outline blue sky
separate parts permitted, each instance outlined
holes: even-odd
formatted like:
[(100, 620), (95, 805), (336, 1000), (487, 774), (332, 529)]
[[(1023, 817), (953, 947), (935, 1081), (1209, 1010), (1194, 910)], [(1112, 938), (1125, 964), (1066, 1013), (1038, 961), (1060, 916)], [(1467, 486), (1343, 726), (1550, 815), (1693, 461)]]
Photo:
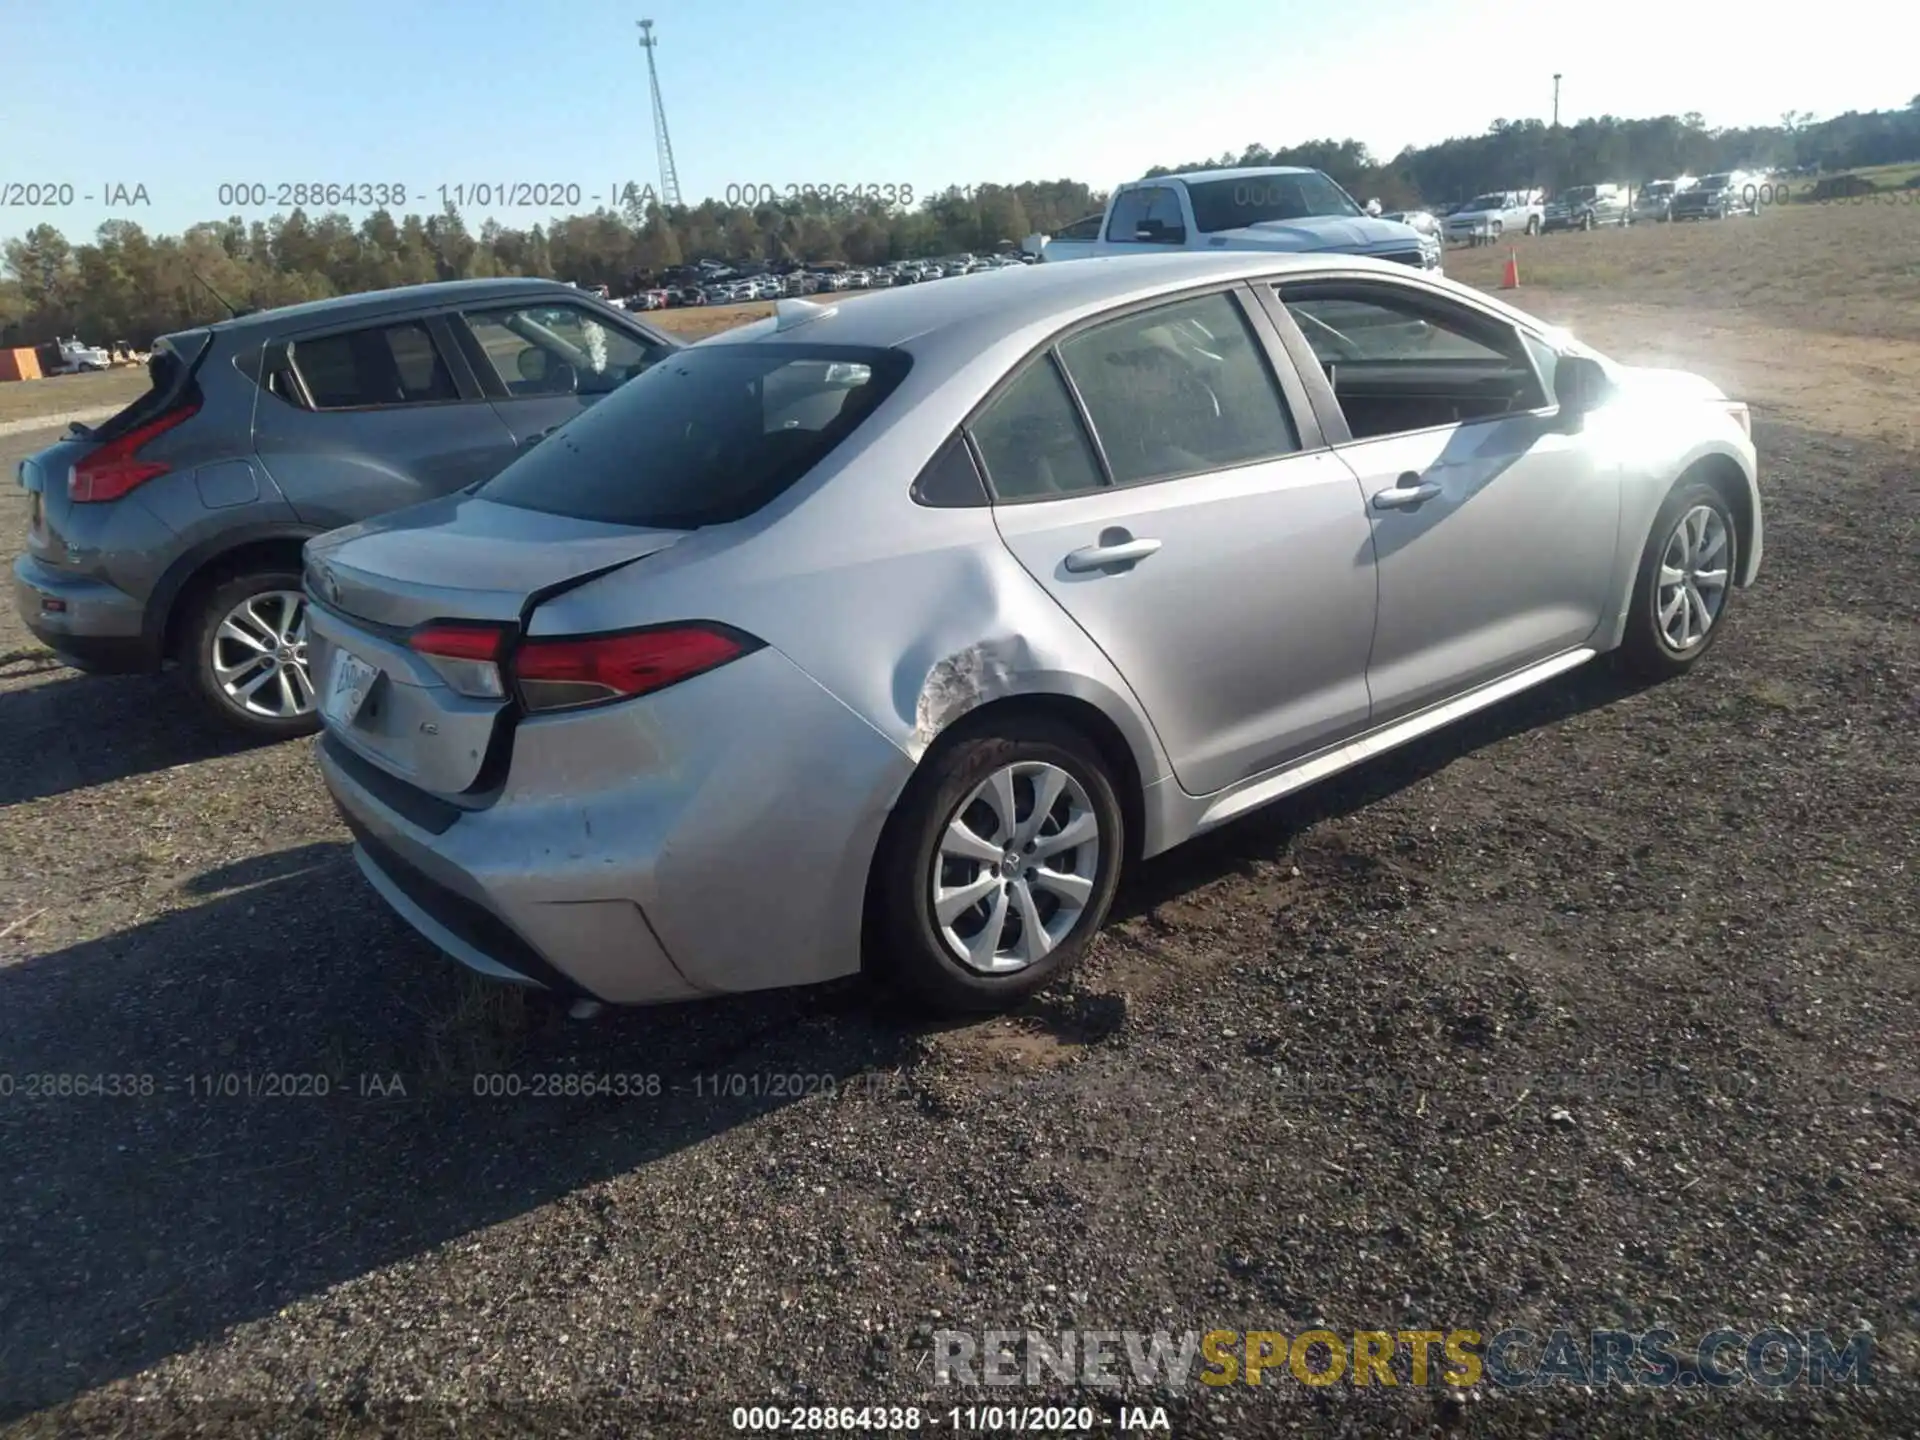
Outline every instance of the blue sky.
[[(1375, 0), (1297, 8), (1262, 0), (971, 0), (963, 6), (915, 0), (829, 0), (805, 6), (766, 0), (575, 0), (547, 5), (520, 0), (337, 0), (300, 8), (219, 0), (0, 0), (0, 183), (72, 183), (71, 207), (0, 209), (0, 237), (45, 221), (83, 239), (110, 213), (97, 199), (108, 185), (145, 185), (151, 204), (118, 212), (162, 232), (233, 211), (217, 202), (222, 182), (404, 183), (416, 209), (438, 208), (438, 185), (554, 180), (600, 194), (618, 179), (658, 184), (645, 70), (635, 20), (653, 17), (682, 193), (690, 200), (745, 184), (911, 184), (918, 192), (948, 184), (1072, 177), (1103, 187), (1147, 168), (1261, 143), (1356, 135), (1381, 153), (1483, 129), (1492, 118), (1548, 114), (1555, 69), (1563, 71), (1562, 116), (1700, 111), (1715, 124), (1774, 122), (1788, 109), (1828, 113), (1905, 105), (1918, 84), (1907, 45), (1869, 43), (1895, 11), (1860, 0), (1828, 0), (1814, 25), (1749, 9), (1731, 26), (1719, 6), (1648, 0), (1506, 6), (1483, 0)], [(500, 218), (527, 225), (544, 212), (496, 210)]]

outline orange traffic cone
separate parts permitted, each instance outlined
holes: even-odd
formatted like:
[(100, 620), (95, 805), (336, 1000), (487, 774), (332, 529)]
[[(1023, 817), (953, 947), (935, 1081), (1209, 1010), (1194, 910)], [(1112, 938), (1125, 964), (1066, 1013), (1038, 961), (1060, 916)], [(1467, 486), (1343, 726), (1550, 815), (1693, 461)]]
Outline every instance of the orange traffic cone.
[(1505, 264), (1500, 288), (1506, 290), (1516, 289), (1520, 287), (1520, 282), (1517, 261), (1517, 250), (1510, 249), (1509, 259)]

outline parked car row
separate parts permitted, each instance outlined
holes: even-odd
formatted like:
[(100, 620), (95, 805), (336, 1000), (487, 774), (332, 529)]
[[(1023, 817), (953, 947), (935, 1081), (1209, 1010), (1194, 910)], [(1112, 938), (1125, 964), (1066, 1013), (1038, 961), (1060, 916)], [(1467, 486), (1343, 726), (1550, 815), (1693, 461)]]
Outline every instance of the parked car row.
[(1643, 676), (1677, 676), (1701, 659), (1762, 558), (1762, 515), (1746, 409), (1698, 377), (1620, 366), (1513, 308), (1419, 266), (1364, 257), (1241, 251), (1008, 267), (841, 304), (782, 297), (773, 316), (685, 346), (598, 298), (553, 282), (488, 280), (410, 288), (271, 311), (167, 336), (152, 356), (150, 393), (96, 430), (79, 427), (20, 467), (31, 508), (15, 598), (34, 634), (75, 663), (118, 669), (178, 662), (215, 713), (261, 736), (323, 732), (316, 755), (368, 883), (419, 932), (474, 970), (593, 1005), (666, 1001), (827, 980), (867, 967), (947, 1013), (1011, 1006), (1070, 966), (1104, 920), (1122, 868), (1612, 650)]
[(1535, 234), (1681, 219), (1724, 218), (1736, 214), (1757, 215), (1764, 174), (1735, 171), (1706, 176), (1651, 180), (1636, 188), (1616, 182), (1570, 186), (1549, 197), (1542, 190), (1493, 191), (1445, 211), (1445, 235), (1450, 242), (1472, 245), (1495, 243), (1514, 234)]
[(846, 290), (876, 289), (1022, 264), (1024, 258), (1014, 253), (982, 257), (968, 254), (931, 259), (903, 260), (870, 267), (804, 266), (786, 271), (762, 271), (751, 274), (727, 273), (698, 283), (644, 290), (613, 302), (633, 312), (684, 306), (734, 304)]

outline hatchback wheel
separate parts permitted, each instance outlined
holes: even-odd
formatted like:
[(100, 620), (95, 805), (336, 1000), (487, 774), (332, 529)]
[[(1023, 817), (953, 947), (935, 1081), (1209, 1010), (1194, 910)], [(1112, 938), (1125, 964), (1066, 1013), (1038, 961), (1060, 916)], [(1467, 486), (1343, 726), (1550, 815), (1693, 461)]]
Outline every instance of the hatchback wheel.
[(1631, 670), (1655, 681), (1680, 674), (1694, 666), (1720, 632), (1737, 567), (1737, 533), (1729, 506), (1718, 490), (1699, 481), (1678, 485), (1659, 512), (1641, 562), (1621, 655)]
[(216, 586), (203, 597), (193, 622), (188, 666), (191, 682), (205, 704), (224, 722), (258, 738), (279, 739), (314, 733), (319, 727), (314, 688), (307, 665), (307, 603), (298, 573), (263, 571), (241, 575)]
[(918, 1000), (946, 1013), (986, 1013), (1016, 1004), (1072, 967), (1103, 920), (1116, 888), (1125, 831), (1117, 797), (1097, 751), (1069, 727), (1038, 719), (1008, 722), (996, 732), (967, 737), (940, 751), (910, 783), (876, 870), (872, 943), (877, 964)]

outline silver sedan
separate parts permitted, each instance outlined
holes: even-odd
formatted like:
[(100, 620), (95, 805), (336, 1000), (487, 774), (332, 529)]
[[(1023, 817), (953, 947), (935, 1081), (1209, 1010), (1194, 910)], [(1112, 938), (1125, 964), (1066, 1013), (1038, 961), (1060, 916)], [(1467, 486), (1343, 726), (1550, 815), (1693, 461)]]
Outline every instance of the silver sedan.
[(1425, 272), (1355, 257), (1194, 254), (1000, 270), (831, 306), (802, 302), (673, 356), (560, 429), (485, 485), (309, 542), (306, 582), (325, 730), (318, 756), (369, 881), (416, 928), (476, 970), (599, 1002), (648, 1003), (879, 972), (943, 1011), (1011, 1005), (1070, 966), (1099, 928), (1124, 866), (1607, 653), (1650, 678), (1680, 675), (1712, 646), (1762, 558), (1762, 509), (1747, 410), (1699, 377), (1621, 367), (1497, 300)]

